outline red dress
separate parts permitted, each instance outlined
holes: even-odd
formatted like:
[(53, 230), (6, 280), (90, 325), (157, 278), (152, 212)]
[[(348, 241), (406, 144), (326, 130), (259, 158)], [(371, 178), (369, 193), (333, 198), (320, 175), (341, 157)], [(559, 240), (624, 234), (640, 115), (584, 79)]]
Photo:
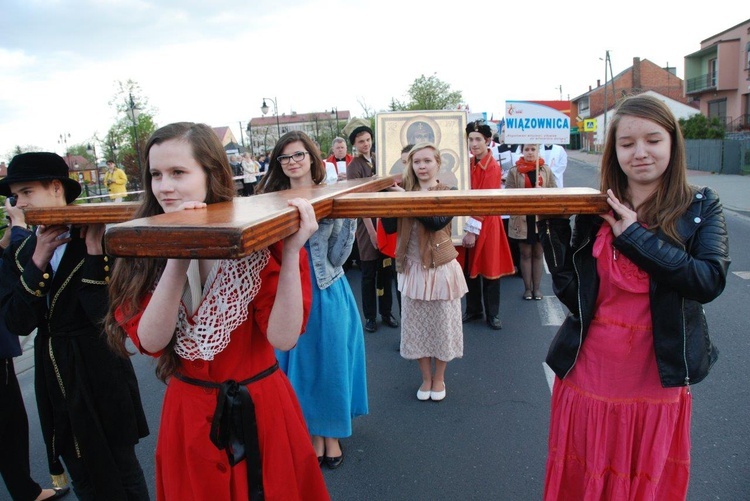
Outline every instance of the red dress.
[[(156, 452), (157, 500), (248, 500), (246, 460), (230, 467), (226, 452), (217, 448), (208, 438), (216, 403), (217, 390), (187, 384), (173, 377), (169, 381), (164, 400)], [(263, 477), (265, 500), (325, 500), (329, 497), (298, 400), (288, 380), (280, 369), (270, 375), (247, 386), (255, 406)], [(262, 372), (276, 362), (275, 354), (265, 335), (276, 292), (280, 267), (281, 246), (272, 246), (270, 259), (260, 273), (260, 290), (250, 304), (248, 318), (232, 332), (229, 344), (209, 361), (198, 359), (191, 361), (182, 358), (178, 371), (186, 376), (205, 381), (221, 382), (231, 379), (240, 381)], [(300, 256), (301, 275), (303, 279), (304, 318), (307, 319), (311, 302), (310, 275), (305, 251)], [(138, 349), (142, 351), (137, 334), (138, 324), (150, 296), (144, 302), (142, 311), (123, 326)], [(213, 287), (204, 295), (204, 302), (212, 292)], [(122, 314), (118, 309), (117, 317), (121, 322)]]
[(666, 388), (661, 386), (654, 350), (649, 295), (649, 277), (626, 257), (614, 251), (611, 227), (604, 222), (597, 236), (594, 248), (600, 282), (594, 317), (574, 367), (565, 379), (556, 378), (552, 396), (548, 458), (544, 500), (685, 500), (689, 481), (691, 396), (684, 387)]
[[(472, 216), (477, 220), (482, 222), (482, 227), (473, 249), (466, 249), (462, 246), (457, 248), (459, 255), (457, 259), (466, 272), (468, 266), (468, 274), (471, 279), (481, 275), (488, 279), (495, 279), (514, 273), (514, 266), (510, 249), (503, 225), (501, 216)], [(501, 181), (502, 171), (489, 151), (481, 161), (477, 161), (476, 156), (471, 159), (471, 189), (501, 189)]]

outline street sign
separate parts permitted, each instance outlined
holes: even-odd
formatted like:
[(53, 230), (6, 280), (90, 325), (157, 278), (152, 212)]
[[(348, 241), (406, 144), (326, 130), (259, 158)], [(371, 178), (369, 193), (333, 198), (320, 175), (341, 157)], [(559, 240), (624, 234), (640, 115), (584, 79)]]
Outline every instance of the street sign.
[(552, 107), (529, 101), (506, 101), (505, 130), (505, 142), (509, 144), (568, 144), (570, 140), (570, 120), (568, 115)]
[(595, 119), (585, 119), (584, 122), (583, 130), (586, 132), (596, 132), (597, 130), (597, 120)]

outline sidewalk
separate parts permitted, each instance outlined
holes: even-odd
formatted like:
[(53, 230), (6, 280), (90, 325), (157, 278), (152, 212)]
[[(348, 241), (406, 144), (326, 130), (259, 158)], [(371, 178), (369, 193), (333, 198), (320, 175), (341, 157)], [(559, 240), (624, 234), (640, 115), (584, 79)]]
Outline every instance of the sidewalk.
[(36, 330), (27, 336), (20, 337), (21, 347), (23, 351), (21, 356), (14, 358), (14, 366), (16, 374), (20, 374), (34, 367), (33, 348), (36, 335)]
[[(750, 176), (718, 174), (702, 171), (688, 170), (688, 182), (694, 185), (711, 187), (718, 193), (725, 209), (741, 212), (750, 213)], [(568, 157), (597, 167), (600, 167), (601, 155), (578, 150), (568, 150)]]

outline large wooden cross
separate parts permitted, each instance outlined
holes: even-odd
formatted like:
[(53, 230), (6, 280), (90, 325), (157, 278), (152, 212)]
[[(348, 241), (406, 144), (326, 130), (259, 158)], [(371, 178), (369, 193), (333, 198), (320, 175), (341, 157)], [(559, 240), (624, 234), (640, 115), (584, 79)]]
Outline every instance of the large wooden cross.
[(226, 259), (242, 257), (293, 234), (300, 227), (297, 208), (287, 206), (287, 200), (296, 197), (307, 198), (314, 207), (317, 218), (511, 215), (552, 214), (600, 214), (609, 210), (605, 195), (591, 188), (543, 188), (422, 192), (380, 192), (393, 184), (400, 176), (343, 181), (339, 183), (238, 198), (228, 202), (213, 204), (204, 209), (182, 211), (139, 219), (132, 219), (139, 202), (84, 204), (51, 209), (27, 209), (25, 213), (28, 224), (55, 224), (116, 223), (109, 227), (105, 236), (107, 252), (116, 256)]

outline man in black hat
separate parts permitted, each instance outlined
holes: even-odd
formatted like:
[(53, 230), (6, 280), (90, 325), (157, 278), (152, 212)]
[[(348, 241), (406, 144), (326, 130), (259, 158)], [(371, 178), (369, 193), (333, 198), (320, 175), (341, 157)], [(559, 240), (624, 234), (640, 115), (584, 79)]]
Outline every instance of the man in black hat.
[[(361, 291), (363, 311), (365, 318), (365, 330), (374, 333), (377, 329), (376, 317), (378, 308), (380, 313), (383, 324), (393, 328), (398, 327), (398, 323), (391, 313), (393, 300), (392, 287), (392, 266), (384, 266), (384, 260), (388, 258), (381, 253), (378, 247), (376, 226), (373, 218), (361, 218), (356, 229), (356, 240), (358, 251), (360, 268), (362, 272), (361, 283)], [(345, 126), (345, 131), (349, 131), (349, 140), (357, 151), (357, 155), (346, 168), (347, 180), (371, 177), (375, 174), (375, 162), (371, 154), (373, 132), (368, 121), (361, 119), (355, 119)], [(382, 289), (377, 289), (378, 279), (380, 273)]]
[(74, 492), (80, 499), (148, 499), (149, 495), (142, 470), (135, 454), (134, 445), (149, 433), (131, 360), (116, 356), (109, 348), (100, 326), (108, 308), (107, 284), (112, 263), (103, 251), (104, 224), (75, 227), (64, 225), (38, 226), (33, 232), (26, 226), (23, 208), (62, 207), (74, 201), (81, 192), (80, 184), (68, 177), (68, 167), (63, 159), (54, 153), (38, 152), (18, 155), (9, 163), (7, 176), (0, 181), (0, 195), (17, 197), (16, 207), (6, 201), (5, 210), (11, 219), (12, 231), (11, 241), (0, 262), (0, 315), (10, 332), (20, 337), (38, 330), (34, 345), (35, 386), (38, 409), (53, 479), (64, 474), (61, 457), (71, 477)]
[[(468, 219), (464, 228), (465, 234), (462, 241), (464, 252), (464, 270), (469, 291), (466, 297), (466, 311), (463, 316), (464, 323), (485, 317), (490, 329), (499, 330), (503, 326), (499, 316), (500, 296), (500, 277), (514, 273), (513, 262), (505, 233), (500, 216), (473, 216)], [(468, 124), (466, 130), (468, 144), (472, 155), (470, 167), (471, 177), (471, 189), (501, 189), (502, 170), (488, 148), (492, 135), (490, 126), (480, 120)]]
[[(0, 460), (0, 473), (12, 499), (37, 500), (50, 500), (63, 498), (70, 491), (68, 486), (44, 489), (31, 477), (30, 464), (28, 417), (16, 373), (13, 358), (23, 355), (19, 337), (9, 332), (2, 320), (0, 320), (0, 390)], [(0, 251), (5, 249), (10, 243), (11, 230), (7, 229), (0, 242)]]

